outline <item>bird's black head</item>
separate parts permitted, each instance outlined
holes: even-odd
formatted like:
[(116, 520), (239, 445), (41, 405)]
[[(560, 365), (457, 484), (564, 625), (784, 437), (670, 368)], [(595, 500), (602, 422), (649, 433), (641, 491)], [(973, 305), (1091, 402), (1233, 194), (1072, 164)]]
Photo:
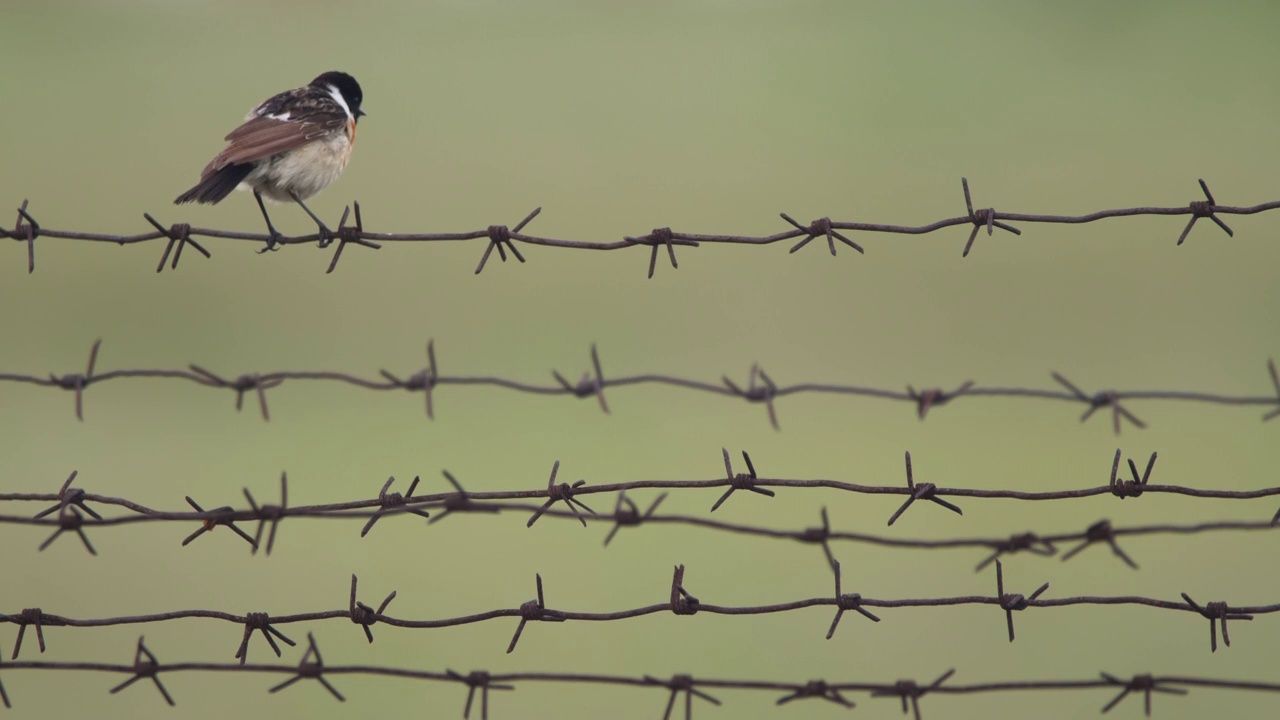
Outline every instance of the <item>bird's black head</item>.
[(317, 76), (309, 85), (326, 90), (330, 87), (335, 88), (345, 101), (353, 116), (357, 119), (365, 115), (361, 108), (363, 97), (362, 89), (354, 77), (346, 73), (338, 71), (330, 71)]

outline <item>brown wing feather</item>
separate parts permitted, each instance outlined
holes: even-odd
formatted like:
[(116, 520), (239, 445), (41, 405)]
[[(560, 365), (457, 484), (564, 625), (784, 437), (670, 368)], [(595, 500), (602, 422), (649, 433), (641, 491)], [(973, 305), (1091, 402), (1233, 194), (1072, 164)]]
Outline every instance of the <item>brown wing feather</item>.
[(343, 130), (346, 124), (345, 117), (338, 117), (317, 113), (307, 120), (284, 121), (264, 116), (259, 116), (251, 118), (226, 136), (229, 145), (209, 162), (202, 172), (202, 179), (227, 166), (252, 162), (300, 147), (308, 142)]

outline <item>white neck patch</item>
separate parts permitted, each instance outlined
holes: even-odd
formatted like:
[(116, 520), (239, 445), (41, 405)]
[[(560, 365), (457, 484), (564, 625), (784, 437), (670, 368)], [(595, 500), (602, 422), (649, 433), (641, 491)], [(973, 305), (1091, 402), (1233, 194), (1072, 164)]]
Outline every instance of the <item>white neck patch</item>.
[(346, 101), (336, 86), (332, 85), (327, 86), (330, 95), (345, 111), (349, 118), (354, 119), (354, 117)]

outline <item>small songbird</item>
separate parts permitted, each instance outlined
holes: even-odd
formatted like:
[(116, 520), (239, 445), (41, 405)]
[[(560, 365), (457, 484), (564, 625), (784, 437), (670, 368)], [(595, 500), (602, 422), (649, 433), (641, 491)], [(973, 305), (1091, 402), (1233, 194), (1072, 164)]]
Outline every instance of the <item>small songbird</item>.
[(300, 205), (321, 229), (323, 238), (332, 232), (302, 201), (317, 194), (340, 176), (348, 162), (355, 139), (358, 119), (366, 114), (361, 109), (363, 97), (361, 87), (351, 75), (336, 70), (320, 74), (306, 86), (275, 94), (249, 112), (244, 123), (224, 137), (229, 144), (209, 162), (196, 185), (175, 199), (176, 204), (191, 202), (216, 204), (238, 187), (246, 187), (252, 190), (268, 228), (268, 249), (274, 249), (281, 235), (274, 228), (263, 202), (263, 196), (281, 202), (292, 200)]

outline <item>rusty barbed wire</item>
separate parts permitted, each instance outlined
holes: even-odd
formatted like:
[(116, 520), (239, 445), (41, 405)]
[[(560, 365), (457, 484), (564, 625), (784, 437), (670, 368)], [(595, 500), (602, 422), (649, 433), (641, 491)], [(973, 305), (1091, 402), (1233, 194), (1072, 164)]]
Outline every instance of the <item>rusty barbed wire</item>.
[(513, 653), (529, 624), (578, 621), (609, 622), (668, 613), (678, 616), (709, 615), (751, 616), (787, 613), (822, 607), (836, 608), (824, 638), (831, 640), (846, 612), (853, 612), (876, 624), (883, 620), (870, 609), (933, 608), (993, 604), (1003, 612), (1009, 642), (1016, 640), (1013, 613), (1033, 609), (1122, 605), (1192, 613), (1209, 621), (1211, 652), (1217, 652), (1219, 627), (1224, 645), (1231, 646), (1227, 621), (1252, 621), (1256, 616), (1280, 612), (1280, 603), (1260, 605), (1231, 605), (1223, 600), (1200, 604), (1184, 591), (1180, 601), (1132, 595), (1043, 597), (1051, 585), (1044, 583), (1029, 595), (1006, 592), (1002, 562), (995, 560), (996, 590), (995, 595), (961, 595), (940, 597), (879, 599), (845, 591), (840, 562), (833, 561), (834, 594), (760, 605), (717, 605), (696, 597), (686, 585), (684, 565), (676, 565), (666, 592), (669, 600), (615, 611), (596, 612), (555, 609), (547, 604), (542, 575), (536, 573), (536, 596), (515, 607), (494, 609), (453, 617), (418, 619), (392, 616), (384, 613), (398, 592), (389, 592), (376, 609), (358, 600), (358, 576), (352, 575), (346, 608), (284, 614), (253, 612), (242, 615), (219, 610), (189, 609), (98, 618), (73, 618), (46, 612), (40, 608), (26, 608), (15, 614), (0, 614), (0, 623), (15, 624), (19, 628), (11, 658), (18, 659), (27, 627), (34, 627), (40, 652), (45, 652), (45, 629), (57, 627), (90, 628), (142, 625), (194, 618), (219, 620), (243, 627), (234, 656), (242, 665), (247, 662), (248, 644), (254, 632), (260, 632), (278, 657), (281, 653), (277, 639), (291, 646), (296, 644), (279, 629), (283, 625), (342, 619), (360, 627), (369, 643), (374, 643), (373, 624), (405, 629), (440, 629), (511, 618), (519, 619), (505, 653)]
[[(1002, 556), (1024, 552), (1045, 557), (1057, 556), (1060, 544), (1077, 543), (1061, 557), (1065, 562), (1094, 544), (1106, 544), (1116, 557), (1135, 570), (1139, 565), (1119, 545), (1119, 538), (1149, 535), (1180, 535), (1227, 531), (1260, 531), (1280, 528), (1280, 509), (1267, 520), (1230, 520), (1183, 524), (1163, 524), (1116, 528), (1105, 518), (1080, 531), (1051, 534), (1027, 531), (1004, 537), (911, 539), (832, 529), (826, 507), (820, 511), (821, 526), (792, 530), (655, 512), (671, 490), (727, 489), (710, 508), (713, 513), (739, 488), (772, 496), (772, 487), (804, 490), (822, 488), (865, 494), (907, 495), (906, 501), (890, 517), (890, 525), (917, 500), (943, 501), (938, 496), (1031, 501), (1064, 500), (1110, 495), (1122, 500), (1161, 493), (1197, 498), (1254, 499), (1280, 496), (1280, 487), (1236, 491), (1149, 484), (1157, 455), (1153, 452), (1142, 474), (1131, 458), (1128, 463), (1132, 481), (1119, 477), (1121, 450), (1117, 448), (1107, 485), (1054, 491), (1035, 491), (938, 487), (931, 483), (914, 483), (909, 452), (906, 456), (909, 485), (866, 485), (828, 479), (777, 479), (757, 476), (746, 452), (742, 453), (751, 472), (735, 473), (724, 448), (725, 478), (705, 480), (645, 480), (589, 485), (584, 481), (556, 484), (560, 461), (555, 462), (545, 489), (468, 492), (449, 470), (442, 473), (453, 491), (414, 495), (422, 478), (414, 477), (406, 494), (390, 491), (395, 476), (388, 478), (374, 497), (335, 503), (289, 506), (287, 473), (280, 476), (280, 504), (259, 504), (247, 486), (242, 492), (250, 507), (238, 509), (228, 505), (206, 510), (191, 496), (184, 498), (193, 511), (158, 510), (128, 499), (92, 493), (73, 485), (79, 471), (73, 471), (55, 493), (0, 493), (0, 502), (54, 503), (33, 516), (0, 514), (0, 524), (52, 527), (55, 531), (38, 546), (43, 551), (65, 533), (74, 532), (91, 554), (98, 554), (86, 535), (86, 529), (148, 522), (196, 524), (196, 529), (181, 540), (184, 547), (216, 527), (227, 527), (257, 553), (266, 533), (266, 553), (271, 554), (281, 521), (286, 517), (366, 520), (358, 535), (365, 537), (383, 517), (412, 514), (433, 524), (454, 513), (466, 515), (528, 513), (528, 528), (542, 517), (612, 525), (603, 542), (607, 547), (622, 528), (653, 524), (678, 524), (721, 532), (789, 540), (821, 547), (829, 563), (835, 562), (829, 543), (843, 541), (887, 547), (925, 549), (981, 548), (990, 554), (975, 568), (979, 571)], [(613, 512), (601, 515), (583, 502), (585, 496), (616, 492)], [(626, 492), (656, 488), (664, 491), (642, 512)], [(88, 503), (128, 510), (129, 514), (105, 518)], [(253, 536), (236, 526), (236, 522), (258, 522)], [(541, 505), (508, 502), (546, 498)], [(567, 510), (553, 508), (555, 502), (564, 502)]]
[[(1116, 694), (1100, 709), (1105, 714), (1131, 695), (1143, 696), (1145, 715), (1151, 716), (1153, 693), (1185, 697), (1193, 687), (1241, 691), (1280, 692), (1280, 683), (1188, 676), (1137, 674), (1128, 679), (1103, 671), (1091, 679), (986, 681), (966, 685), (949, 682), (957, 671), (953, 668), (930, 680), (901, 679), (893, 682), (807, 680), (802, 682), (694, 677), (689, 674), (674, 674), (670, 678), (542, 671), (503, 673), (475, 670), (465, 674), (451, 669), (440, 671), (370, 665), (331, 665), (324, 662), (314, 635), (309, 633), (305, 651), (298, 664), (244, 664), (197, 662), (164, 663), (138, 638), (132, 664), (68, 661), (20, 661), (0, 664), (0, 671), (33, 670), (49, 672), (101, 672), (128, 676), (109, 691), (114, 695), (140, 680), (150, 680), (169, 706), (177, 703), (160, 680), (162, 674), (183, 672), (240, 673), (290, 676), (268, 689), (271, 694), (281, 691), (302, 680), (314, 680), (338, 702), (347, 699), (329, 679), (339, 675), (376, 676), (457, 684), (467, 689), (462, 718), (469, 718), (477, 693), (481, 720), (489, 719), (489, 691), (514, 691), (519, 683), (546, 683), (643, 687), (656, 689), (667, 695), (662, 715), (663, 720), (670, 720), (677, 701), (683, 699), (684, 720), (692, 720), (694, 699), (718, 706), (723, 702), (710, 691), (736, 690), (766, 692), (776, 696), (774, 703), (779, 706), (799, 700), (820, 700), (852, 709), (856, 704), (845, 694), (866, 693), (872, 698), (891, 698), (899, 700), (904, 713), (910, 711), (916, 720), (921, 720), (920, 700), (929, 695), (962, 695), (1038, 691), (1101, 690)], [(0, 701), (11, 708), (11, 699), (0, 682)]]
[(557, 370), (550, 371), (557, 384), (542, 385), (489, 375), (447, 375), (440, 373), (433, 340), (426, 344), (426, 365), (403, 377), (382, 368), (377, 379), (330, 371), (283, 371), (246, 373), (236, 376), (223, 376), (193, 363), (186, 369), (120, 369), (99, 371), (97, 366), (102, 340), (93, 342), (84, 372), (36, 374), (0, 372), (0, 383), (24, 384), (73, 392), (76, 418), (83, 420), (83, 395), (89, 387), (105, 382), (129, 379), (182, 380), (208, 388), (234, 391), (236, 411), (242, 410), (246, 393), (254, 393), (264, 422), (270, 419), (266, 392), (288, 382), (334, 382), (373, 391), (423, 392), (427, 418), (435, 419), (435, 390), (441, 386), (483, 386), (527, 394), (595, 399), (605, 413), (611, 412), (604, 395), (606, 388), (647, 385), (657, 385), (736, 398), (751, 404), (764, 403), (771, 425), (780, 431), (776, 403), (779, 398), (803, 394), (861, 396), (904, 402), (913, 405), (921, 421), (931, 409), (969, 398), (1008, 398), (1065, 401), (1085, 406), (1080, 422), (1086, 421), (1099, 411), (1110, 411), (1114, 433), (1119, 435), (1124, 420), (1142, 430), (1147, 424), (1133, 414), (1123, 403), (1138, 400), (1176, 401), (1223, 406), (1275, 406), (1260, 418), (1265, 422), (1280, 416), (1280, 373), (1273, 358), (1268, 360), (1267, 368), (1274, 395), (1230, 395), (1222, 393), (1178, 390), (1101, 390), (1089, 393), (1056, 371), (1049, 375), (1062, 389), (980, 386), (971, 381), (950, 392), (938, 388), (919, 391), (910, 383), (902, 390), (842, 384), (803, 382), (787, 386), (779, 385), (758, 365), (751, 365), (745, 387), (724, 375), (720, 384), (658, 373), (605, 377), (596, 345), (591, 345), (591, 367), (575, 385)]
[[(673, 269), (678, 268), (675, 246), (692, 248), (707, 244), (767, 245), (802, 238), (789, 249), (794, 254), (815, 239), (824, 238), (830, 253), (836, 256), (838, 242), (863, 255), (866, 249), (840, 231), (912, 235), (922, 235), (960, 225), (971, 228), (961, 256), (967, 258), (983, 228), (990, 237), (996, 228), (1019, 237), (1022, 231), (1007, 223), (1082, 224), (1117, 217), (1152, 216), (1191, 216), (1178, 237), (1176, 245), (1182, 245), (1199, 219), (1209, 219), (1231, 238), (1235, 233), (1220, 217), (1224, 215), (1250, 215), (1280, 208), (1280, 200), (1242, 207), (1219, 205), (1203, 179), (1197, 181), (1205, 198), (1174, 207), (1130, 207), (1071, 216), (999, 212), (992, 208), (975, 208), (967, 179), (961, 178), (966, 214), (916, 226), (836, 221), (824, 216), (805, 225), (782, 212), (779, 217), (792, 228), (768, 235), (756, 236), (675, 232), (670, 227), (659, 227), (644, 235), (626, 235), (620, 240), (608, 242), (579, 241), (531, 235), (521, 232), (543, 209), (537, 207), (512, 228), (500, 223), (475, 231), (434, 233), (374, 233), (366, 230), (359, 202), (345, 208), (336, 232), (320, 226), (316, 234), (273, 238), (270, 234), (219, 230), (176, 223), (167, 227), (146, 212), (142, 216), (155, 230), (133, 235), (124, 235), (51, 229), (41, 225), (32, 215), (25, 199), (17, 209), (17, 219), (12, 230), (0, 228), (0, 236), (26, 243), (29, 273), (34, 271), (35, 239), (42, 238), (105, 242), (123, 246), (163, 239), (167, 242), (155, 272), (161, 272), (172, 255), (171, 269), (176, 269), (183, 249), (189, 244), (208, 259), (212, 254), (194, 238), (261, 242), (271, 250), (283, 245), (315, 244), (324, 249), (337, 241), (338, 245), (326, 272), (331, 274), (349, 243), (377, 250), (386, 242), (446, 242), (480, 240), (487, 243), (474, 273), (481, 273), (495, 249), (504, 263), (509, 252), (522, 264), (526, 260), (515, 243), (546, 247), (608, 251), (634, 247), (649, 247), (648, 277), (653, 277), (660, 249), (665, 249)], [(353, 207), (355, 224), (347, 225)]]

